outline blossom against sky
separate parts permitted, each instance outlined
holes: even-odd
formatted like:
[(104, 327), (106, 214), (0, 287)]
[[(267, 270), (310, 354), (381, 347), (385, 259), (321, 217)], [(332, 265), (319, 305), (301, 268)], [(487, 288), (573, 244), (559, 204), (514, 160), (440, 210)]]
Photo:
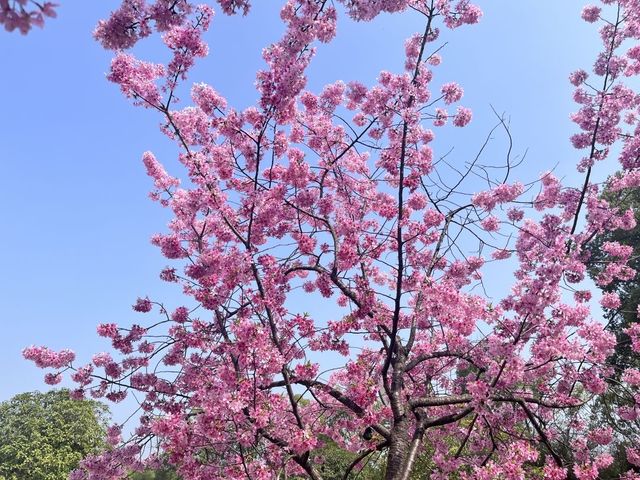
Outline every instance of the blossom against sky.
[[(96, 22), (117, 6), (116, 2), (67, 2), (58, 9), (59, 16), (25, 37), (15, 33), (0, 36), (0, 57), (5, 73), (1, 80), (4, 113), (0, 119), (0, 167), (5, 181), (0, 211), (3, 227), (0, 245), (4, 275), (0, 281), (0, 310), (4, 330), (0, 342), (0, 356), (6, 367), (0, 386), (0, 401), (20, 392), (44, 388), (40, 371), (22, 359), (19, 351), (30, 344), (45, 344), (55, 348), (71, 347), (86, 360), (92, 352), (106, 349), (108, 345), (94, 334), (98, 322), (134, 323), (138, 314), (130, 308), (137, 297), (147, 295), (178, 304), (179, 292), (159, 279), (158, 274), (166, 262), (148, 240), (154, 232), (163, 231), (167, 215), (146, 197), (151, 186), (140, 158), (150, 148), (168, 165), (175, 156), (174, 147), (158, 132), (156, 115), (132, 107), (105, 78), (111, 55), (90, 37)], [(557, 166), (558, 175), (574, 176), (577, 153), (567, 141), (574, 128), (568, 116), (574, 110), (568, 73), (589, 63), (599, 41), (593, 30), (579, 19), (583, 2), (546, 0), (534, 3), (493, 1), (483, 3), (484, 19), (472, 30), (461, 30), (446, 47), (445, 63), (437, 69), (436, 81), (443, 84), (453, 80), (464, 86), (465, 104), (474, 110), (474, 120), (462, 133), (466, 147), (458, 145), (453, 155), (464, 155), (476, 150), (496, 120), (491, 107), (510, 116), (517, 153), (529, 152), (519, 174), (528, 179)], [(212, 52), (192, 73), (190, 81), (207, 81), (239, 107), (247, 106), (257, 97), (253, 86), (255, 71), (262, 66), (261, 48), (279, 37), (281, 27), (277, 11), (264, 2), (254, 5), (248, 19), (230, 18), (218, 11), (207, 38)], [(381, 70), (402, 70), (404, 39), (420, 27), (400, 17), (383, 16), (370, 24), (341, 23), (335, 43), (320, 47), (309, 72), (309, 89), (316, 90), (337, 79), (358, 79), (370, 85)], [(152, 60), (161, 51), (153, 41), (142, 44), (139, 54)], [(447, 136), (443, 135), (440, 144), (445, 153)]]

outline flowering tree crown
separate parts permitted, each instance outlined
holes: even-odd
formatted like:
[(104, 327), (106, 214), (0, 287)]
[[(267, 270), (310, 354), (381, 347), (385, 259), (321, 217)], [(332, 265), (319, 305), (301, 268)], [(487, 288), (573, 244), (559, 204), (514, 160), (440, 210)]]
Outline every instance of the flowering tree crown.
[[(95, 36), (105, 48), (116, 51), (108, 77), (137, 105), (159, 113), (163, 132), (179, 145), (183, 179), (170, 175), (150, 151), (142, 159), (154, 186), (151, 197), (174, 214), (166, 232), (151, 239), (174, 264), (161, 272), (162, 279), (179, 284), (192, 302), (174, 309), (147, 298), (138, 299), (134, 311), (160, 313), (160, 320), (144, 326), (99, 325), (98, 334), (110, 340), (117, 354), (98, 353), (88, 365), (75, 366), (73, 353), (32, 346), (23, 353), (42, 367), (56, 369), (45, 380), (56, 384), (67, 369), (78, 386), (74, 394), (118, 401), (134, 390), (143, 412), (133, 438), (122, 443), (117, 427), (110, 437), (114, 449), (86, 459), (72, 479), (116, 479), (166, 458), (186, 480), (229, 479), (323, 478), (318, 450), (327, 440), (358, 454), (343, 476), (357, 472), (370, 455), (384, 452), (387, 480), (408, 479), (425, 446), (431, 451), (432, 478), (517, 479), (536, 474), (551, 479), (593, 479), (613, 460), (603, 447), (613, 441), (612, 432), (568, 413), (588, 409), (596, 396), (605, 392), (612, 373), (606, 362), (616, 341), (589, 308), (591, 293), (584, 285), (590, 243), (601, 231), (634, 228), (634, 214), (608, 205), (591, 179), (592, 168), (615, 152), (623, 170), (608, 189), (640, 186), (640, 97), (626, 82), (640, 70), (640, 0), (607, 0), (583, 10), (583, 19), (600, 25), (602, 47), (591, 73), (580, 70), (570, 75), (579, 109), (572, 118), (581, 131), (570, 139), (582, 157), (577, 168), (585, 175), (580, 187), (565, 186), (549, 171), (533, 186), (514, 181), (509, 153), (503, 170), (488, 169), (479, 159), (451, 170), (431, 145), (439, 129), (466, 127), (473, 115), (461, 103), (464, 88), (454, 82), (434, 86), (433, 76), (441, 60), (437, 43), (444, 31), (478, 23), (483, 13), (467, 0), (287, 0), (281, 9), (285, 35), (262, 52), (267, 67), (256, 74), (257, 104), (239, 112), (212, 85), (196, 84), (191, 88), (192, 105), (178, 109), (175, 92), (197, 60), (208, 55), (203, 35), (213, 20), (214, 8), (184, 0), (127, 0), (96, 28)], [(407, 40), (404, 72), (381, 72), (375, 85), (336, 82), (315, 93), (305, 90), (307, 69), (317, 46), (335, 38), (338, 21), (370, 21), (382, 13), (422, 16), (425, 28)], [(511, 291), (497, 302), (476, 291), (486, 262), (516, 263)], [(597, 279), (600, 285), (634, 276), (628, 264), (631, 248), (612, 242), (603, 245), (612, 259)], [(147, 62), (125, 52), (143, 38), (159, 34), (172, 57), (165, 65)], [(640, 372), (631, 369), (623, 375), (628, 398), (617, 414), (632, 422), (640, 417)], [(333, 305), (324, 318), (295, 309), (293, 298)], [(224, 14), (248, 14), (249, 0), (217, 0)], [(557, 449), (562, 434), (574, 439), (569, 459)], [(340, 369), (324, 370), (326, 353), (343, 359)], [(640, 323), (628, 329), (635, 350), (640, 352)], [(602, 306), (615, 309), (621, 300), (611, 293), (602, 298)], [(630, 448), (627, 461), (640, 467), (640, 450)], [(480, 191), (466, 192), (477, 177), (487, 184)], [(510, 132), (500, 117), (498, 127)]]

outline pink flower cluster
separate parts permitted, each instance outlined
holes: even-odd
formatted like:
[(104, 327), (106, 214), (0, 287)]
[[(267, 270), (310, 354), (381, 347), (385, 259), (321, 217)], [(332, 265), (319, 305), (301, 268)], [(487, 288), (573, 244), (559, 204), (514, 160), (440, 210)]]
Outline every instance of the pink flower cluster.
[(442, 86), (441, 91), (443, 95), (445, 103), (447, 105), (458, 101), (462, 98), (463, 94), (463, 90), (457, 83), (453, 82), (452, 83), (448, 83)]
[(472, 200), (475, 205), (487, 211), (492, 211), (497, 206), (503, 204), (512, 202), (522, 194), (524, 190), (522, 183), (517, 182), (513, 184), (501, 184), (492, 189), (475, 194)]
[(57, 16), (56, 10), (57, 4), (47, 1), (41, 3), (33, 0), (0, 0), (0, 25), (4, 25), (5, 29), (10, 32), (16, 30), (20, 31), (23, 35), (28, 33), (33, 26), (43, 27), (44, 23), (45, 17), (54, 18)]
[(70, 350), (66, 349), (56, 352), (44, 346), (32, 346), (24, 349), (22, 353), (25, 358), (34, 362), (39, 368), (51, 368), (60, 369), (69, 366), (75, 359), (75, 353)]
[(157, 0), (150, 5), (146, 0), (123, 0), (121, 6), (110, 14), (109, 19), (100, 21), (94, 31), (94, 36), (106, 49), (115, 50), (127, 49), (133, 47), (140, 39), (151, 35), (154, 25), (158, 32), (164, 32), (175, 26), (182, 25), (194, 8), (188, 1)]
[(137, 100), (140, 104), (150, 108), (157, 108), (161, 103), (161, 93), (155, 82), (166, 74), (164, 66), (141, 61), (136, 59), (131, 55), (124, 53), (118, 53), (112, 61), (110, 72), (107, 78), (111, 81), (120, 85), (121, 90), (127, 97)]

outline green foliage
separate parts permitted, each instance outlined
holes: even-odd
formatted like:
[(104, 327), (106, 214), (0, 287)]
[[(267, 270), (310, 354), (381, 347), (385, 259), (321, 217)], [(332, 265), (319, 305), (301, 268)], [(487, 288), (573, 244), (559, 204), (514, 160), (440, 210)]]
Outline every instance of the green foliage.
[(613, 463), (608, 467), (600, 472), (598, 478), (600, 480), (619, 480), (621, 475), (634, 467), (627, 462), (626, 457), (625, 449), (624, 445), (617, 445), (615, 449), (611, 452), (613, 459)]
[[(319, 470), (324, 480), (342, 480), (352, 464), (357, 458), (358, 454), (345, 450), (328, 438), (323, 438), (324, 443), (322, 447), (315, 450), (313, 455), (318, 465), (320, 465)], [(347, 480), (384, 480), (387, 460), (384, 452), (377, 451), (371, 453), (350, 470)], [(426, 443), (424, 449), (417, 458), (409, 480), (425, 480), (429, 479), (433, 470), (433, 464), (432, 459), (433, 449)]]
[(635, 211), (636, 227), (631, 230), (612, 230), (594, 238), (590, 248), (591, 254), (589, 269), (589, 275), (595, 280), (604, 269), (609, 261), (608, 255), (601, 248), (604, 242), (614, 242), (633, 247), (633, 255), (628, 265), (637, 271), (634, 278), (628, 281), (617, 280), (603, 288), (603, 292), (614, 292), (618, 294), (622, 303), (619, 309), (607, 312), (608, 328), (616, 335), (618, 342), (614, 356), (609, 360), (619, 374), (625, 368), (640, 366), (640, 355), (631, 351), (629, 337), (622, 331), (637, 321), (637, 309), (640, 302), (640, 262), (640, 189), (635, 188), (614, 192), (605, 190), (602, 195), (603, 199), (608, 201), (611, 205), (623, 210), (631, 208)]
[(71, 400), (66, 390), (58, 390), (45, 393), (36, 392), (19, 394), (7, 401), (0, 404), (0, 480), (66, 480), (69, 474), (83, 457), (104, 448), (106, 421), (108, 411), (106, 406), (97, 402), (88, 400), (79, 401)]
[(178, 476), (174, 470), (168, 468), (162, 470), (152, 471), (148, 471), (141, 473), (135, 473), (128, 477), (132, 480), (179, 480)]
[(624, 449), (628, 442), (640, 435), (640, 421), (631, 422), (621, 421), (615, 412), (619, 406), (634, 403), (629, 398), (626, 389), (619, 382), (621, 374), (626, 368), (640, 368), (640, 355), (632, 351), (629, 338), (623, 331), (633, 323), (638, 322), (637, 312), (640, 301), (640, 251), (640, 189), (635, 188), (614, 192), (604, 190), (602, 198), (621, 210), (634, 209), (637, 226), (630, 230), (612, 230), (594, 238), (590, 249), (591, 257), (588, 272), (592, 279), (596, 280), (599, 274), (604, 270), (611, 259), (602, 250), (603, 242), (615, 242), (632, 247), (633, 251), (629, 266), (636, 271), (635, 277), (627, 281), (616, 280), (601, 289), (605, 292), (617, 293), (621, 301), (620, 309), (606, 311), (607, 329), (615, 335), (617, 342), (614, 355), (607, 360), (614, 369), (614, 378), (610, 382), (608, 390), (596, 400), (592, 410), (592, 423), (599, 425), (607, 425), (613, 428), (617, 439), (611, 452), (614, 458), (614, 463), (602, 472), (599, 478), (606, 479), (619, 478), (620, 474), (632, 467), (627, 463)]
[[(334, 442), (325, 438), (325, 444), (314, 452), (314, 456), (322, 460), (318, 462), (320, 466), (319, 470), (325, 480), (342, 480), (345, 473), (351, 464), (358, 455), (343, 449)], [(381, 456), (379, 452), (373, 453), (352, 469), (348, 480), (360, 479), (365, 480), (380, 480), (384, 478), (384, 469), (386, 462)]]

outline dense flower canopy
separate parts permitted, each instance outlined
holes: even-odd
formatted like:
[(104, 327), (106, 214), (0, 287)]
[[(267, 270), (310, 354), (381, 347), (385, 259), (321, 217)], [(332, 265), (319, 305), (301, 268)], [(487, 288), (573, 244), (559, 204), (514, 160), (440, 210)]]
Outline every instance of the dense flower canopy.
[[(431, 145), (439, 130), (465, 127), (473, 118), (457, 82), (435, 83), (441, 37), (482, 20), (481, 8), (465, 0), (289, 0), (281, 8), (284, 37), (262, 51), (266, 68), (256, 73), (257, 104), (239, 112), (209, 84), (192, 85), (190, 106), (177, 108), (176, 92), (197, 60), (208, 55), (203, 33), (212, 25), (215, 7), (182, 0), (127, 0), (94, 30), (98, 42), (115, 53), (108, 76), (134, 104), (156, 111), (162, 119), (162, 131), (180, 147), (181, 177), (171, 175), (150, 151), (142, 159), (155, 186), (150, 196), (173, 213), (167, 231), (151, 239), (173, 263), (160, 274), (165, 281), (178, 283), (189, 300), (173, 309), (147, 297), (138, 299), (133, 310), (155, 316), (146, 326), (99, 325), (98, 334), (111, 340), (115, 354), (99, 353), (86, 365), (77, 366), (72, 352), (30, 346), (24, 354), (39, 366), (57, 370), (46, 381), (59, 383), (61, 371), (69, 371), (78, 388), (73, 394), (119, 401), (134, 390), (144, 411), (134, 437), (122, 443), (117, 428), (110, 437), (114, 449), (86, 459), (72, 479), (117, 479), (167, 457), (185, 480), (230, 479), (323, 478), (316, 449), (329, 439), (365, 459), (376, 451), (386, 452), (386, 479), (407, 479), (426, 445), (432, 453), (432, 479), (519, 479), (536, 467), (546, 479), (593, 479), (613, 460), (602, 447), (612, 442), (612, 432), (566, 413), (588, 408), (596, 396), (606, 391), (611, 370), (606, 361), (616, 341), (591, 310), (585, 277), (590, 243), (601, 231), (634, 228), (634, 214), (609, 206), (590, 177), (600, 161), (616, 154), (624, 173), (609, 188), (640, 187), (640, 97), (627, 81), (640, 73), (640, 0), (607, 0), (583, 10), (583, 20), (598, 24), (603, 46), (590, 73), (582, 70), (570, 74), (579, 110), (571, 117), (580, 131), (571, 138), (585, 182), (577, 187), (565, 185), (548, 171), (533, 185), (514, 180), (509, 153), (502, 169), (488, 168), (478, 160), (454, 168), (455, 176)], [(381, 72), (375, 85), (335, 82), (316, 94), (306, 90), (306, 70), (317, 48), (335, 38), (339, 22), (372, 20), (382, 13), (422, 16), (425, 28), (407, 40), (404, 72)], [(497, 302), (474, 289), (489, 261), (514, 270), (512, 290)], [(612, 259), (597, 279), (599, 285), (632, 277), (629, 248), (613, 242), (604, 245)], [(160, 35), (171, 56), (166, 65), (147, 62), (126, 51), (151, 35)], [(624, 377), (628, 398), (617, 414), (630, 422), (640, 418), (640, 371), (628, 370)], [(324, 318), (292, 307), (294, 298), (330, 305)], [(224, 14), (248, 14), (248, 0), (218, 0)], [(562, 431), (574, 438), (571, 462), (557, 453), (556, 442)], [(635, 351), (640, 351), (640, 323), (628, 329)], [(328, 371), (323, 363), (329, 356), (341, 358), (342, 367)], [(627, 461), (640, 468), (640, 449), (628, 449)], [(602, 306), (613, 309), (621, 301), (612, 293), (602, 298)], [(630, 470), (625, 478), (640, 478)]]

